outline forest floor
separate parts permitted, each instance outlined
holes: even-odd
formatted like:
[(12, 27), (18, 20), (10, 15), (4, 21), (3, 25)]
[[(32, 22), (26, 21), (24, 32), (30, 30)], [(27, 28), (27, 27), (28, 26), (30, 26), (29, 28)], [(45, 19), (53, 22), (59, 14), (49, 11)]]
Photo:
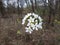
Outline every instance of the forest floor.
[(21, 23), (22, 19), (21, 16), (15, 15), (17, 14), (12, 14), (11, 17), (7, 18), (1, 18), (0, 16), (0, 45), (60, 45), (60, 24), (56, 23), (55, 23), (54, 27), (52, 27), (49, 29), (44, 29), (37, 31), (33, 31), (33, 33), (31, 34), (25, 33), (24, 27)]

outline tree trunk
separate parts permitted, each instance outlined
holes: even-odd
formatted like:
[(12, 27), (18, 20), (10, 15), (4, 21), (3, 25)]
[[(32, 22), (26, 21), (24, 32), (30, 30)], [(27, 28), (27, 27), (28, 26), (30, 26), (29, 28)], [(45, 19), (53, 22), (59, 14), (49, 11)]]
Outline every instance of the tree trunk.
[(0, 1), (0, 11), (3, 18), (4, 16), (4, 7), (2, 1)]
[(30, 0), (32, 5), (32, 12), (34, 12), (34, 7), (33, 0)]
[(17, 0), (18, 8), (17, 6), (18, 14), (19, 16), (19, 0)]
[(55, 13), (54, 2), (53, 1), (55, 0), (48, 0), (49, 4), (48, 5), (49, 11), (49, 15), (48, 24), (51, 26), (55, 25), (54, 24)]

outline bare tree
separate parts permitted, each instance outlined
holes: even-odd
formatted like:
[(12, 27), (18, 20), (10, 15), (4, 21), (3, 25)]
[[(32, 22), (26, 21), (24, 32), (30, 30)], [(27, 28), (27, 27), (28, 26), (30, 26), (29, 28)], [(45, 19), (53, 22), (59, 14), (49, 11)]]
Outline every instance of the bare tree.
[(33, 0), (30, 0), (32, 5), (32, 12), (34, 12), (34, 7)]
[(37, 7), (37, 0), (35, 0), (35, 10)]
[(43, 15), (45, 15), (45, 13), (47, 5), (46, 0), (42, 0), (44, 4), (43, 9)]
[(5, 0), (7, 1), (7, 14), (9, 11), (9, 0)]
[(20, 16), (23, 17), (22, 13), (23, 15), (23, 8), (24, 2), (23, 1), (25, 0), (21, 0), (19, 1), (20, 3), (20, 7), (21, 5), (20, 10)]
[(2, 0), (0, 0), (0, 11), (2, 15), (3, 18), (4, 16), (4, 10), (5, 12)]
[(19, 0), (17, 0), (18, 7), (17, 5), (18, 12), (18, 16), (19, 14)]
[(55, 11), (54, 0), (48, 0), (48, 8), (49, 12), (48, 17), (49, 17), (48, 22), (48, 24), (53, 26), (54, 25), (53, 21), (54, 22), (55, 15)]
[(60, 22), (60, 0), (58, 0), (58, 16), (59, 14), (58, 19)]

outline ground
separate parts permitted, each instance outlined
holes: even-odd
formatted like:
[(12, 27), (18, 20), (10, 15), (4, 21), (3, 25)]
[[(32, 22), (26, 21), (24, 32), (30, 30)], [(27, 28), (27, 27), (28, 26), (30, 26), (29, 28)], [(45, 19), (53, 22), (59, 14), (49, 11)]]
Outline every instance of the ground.
[(15, 14), (10, 14), (12, 15), (8, 18), (1, 18), (0, 16), (0, 45), (60, 45), (60, 24), (57, 23), (56, 22), (54, 27), (50, 27), (49, 29), (44, 29), (37, 31), (33, 31), (33, 33), (31, 34), (25, 32), (24, 27), (21, 23), (22, 19), (22, 17)]

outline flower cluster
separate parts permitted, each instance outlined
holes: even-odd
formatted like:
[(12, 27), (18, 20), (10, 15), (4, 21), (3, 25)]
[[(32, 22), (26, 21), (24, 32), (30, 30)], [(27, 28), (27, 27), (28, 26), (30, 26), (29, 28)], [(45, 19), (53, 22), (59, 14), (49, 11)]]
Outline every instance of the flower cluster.
[(27, 22), (26, 26), (27, 24), (26, 28), (25, 26), (26, 32), (32, 33), (33, 29), (34, 30), (42, 29), (42, 18), (36, 14), (34, 13), (29, 13), (26, 15), (25, 16), (22, 21), (22, 24), (25, 24)]

